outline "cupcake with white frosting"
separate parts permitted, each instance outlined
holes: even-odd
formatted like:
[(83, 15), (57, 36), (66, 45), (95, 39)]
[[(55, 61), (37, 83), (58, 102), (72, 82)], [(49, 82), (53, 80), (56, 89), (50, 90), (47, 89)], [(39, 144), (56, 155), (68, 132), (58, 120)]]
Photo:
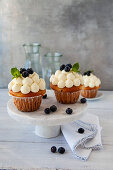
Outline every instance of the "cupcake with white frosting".
[(92, 71), (88, 71), (84, 73), (83, 78), (83, 87), (82, 85), (81, 95), (86, 98), (92, 98), (96, 97), (97, 92), (100, 87), (101, 82), (100, 79), (93, 74)]
[(12, 81), (8, 84), (9, 94), (13, 96), (14, 103), (18, 110), (26, 112), (29, 112), (37, 110), (40, 106), (42, 100), (42, 96), (46, 93), (46, 86), (45, 81), (41, 78), (39, 78), (39, 75), (35, 72), (33, 72), (32, 68), (28, 68), (27, 71), (25, 68), (21, 68), (20, 71), (19, 71), (16, 67), (11, 69), (11, 73), (13, 76), (13, 77)]
[(78, 99), (80, 94), (80, 90), (83, 84), (83, 81), (82, 76), (79, 72), (79, 65), (80, 64), (76, 63), (72, 66), (71, 64), (63, 65), (65, 64), (61, 65), (60, 70), (58, 70), (54, 73), (56, 74), (51, 75), (50, 80), (50, 85), (51, 89), (53, 89), (57, 100), (58, 102), (66, 104), (76, 103)]

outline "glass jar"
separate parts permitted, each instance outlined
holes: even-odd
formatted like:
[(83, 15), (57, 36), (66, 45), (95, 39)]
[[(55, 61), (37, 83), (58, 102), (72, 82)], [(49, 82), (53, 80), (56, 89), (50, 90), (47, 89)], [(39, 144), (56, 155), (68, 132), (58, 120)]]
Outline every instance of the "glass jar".
[(23, 44), (23, 45), (25, 52), (26, 57), (25, 68), (31, 68), (36, 72), (38, 73), (41, 78), (42, 76), (42, 65), (40, 53), (39, 49), (40, 49), (41, 44), (37, 43), (32, 43), (30, 44)]
[(49, 89), (50, 89), (50, 80), (49, 80), (52, 74), (54, 74), (56, 70), (59, 70), (60, 66), (60, 62), (62, 55), (61, 53), (56, 52), (52, 53), (50, 52), (48, 53), (43, 56), (42, 69), (43, 78), (45, 79), (46, 83), (46, 88)]

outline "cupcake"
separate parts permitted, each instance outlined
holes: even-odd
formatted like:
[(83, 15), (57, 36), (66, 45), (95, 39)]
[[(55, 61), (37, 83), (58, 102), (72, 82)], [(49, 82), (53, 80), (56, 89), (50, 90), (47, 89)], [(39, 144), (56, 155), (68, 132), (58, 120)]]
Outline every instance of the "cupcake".
[(39, 78), (39, 75), (35, 72), (33, 72), (32, 68), (28, 68), (27, 71), (25, 68), (21, 68), (20, 71), (19, 71), (16, 67), (11, 69), (11, 73), (13, 76), (13, 77), (12, 81), (8, 84), (9, 94), (14, 97), (13, 98), (14, 103), (18, 110), (25, 112), (32, 112), (37, 110), (38, 109), (39, 109), (42, 99), (42, 97), (45, 93), (46, 92), (45, 87), (45, 81), (41, 78)]
[(63, 65), (61, 65), (60, 70), (57, 70), (50, 78), (50, 85), (51, 89), (53, 89), (57, 100), (59, 103), (68, 104), (76, 103), (78, 99), (80, 94), (80, 90), (83, 83), (82, 75), (78, 73), (79, 71), (79, 64), (77, 63), (72, 66), (71, 64)]
[(100, 79), (95, 76), (92, 72), (93, 71), (88, 71), (84, 73), (83, 78), (83, 87), (82, 85), (81, 95), (86, 98), (95, 98), (98, 90), (100, 87), (101, 82)]

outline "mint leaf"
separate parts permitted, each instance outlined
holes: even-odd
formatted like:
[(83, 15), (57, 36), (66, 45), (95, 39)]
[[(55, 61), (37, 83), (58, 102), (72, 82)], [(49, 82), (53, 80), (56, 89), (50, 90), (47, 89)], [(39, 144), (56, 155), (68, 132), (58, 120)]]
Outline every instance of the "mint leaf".
[(79, 63), (75, 63), (72, 68), (72, 71), (76, 72), (80, 72), (79, 69)]
[(13, 68), (11, 68), (11, 73), (13, 76), (12, 80), (13, 79), (16, 78), (21, 77), (20, 71), (15, 67)]

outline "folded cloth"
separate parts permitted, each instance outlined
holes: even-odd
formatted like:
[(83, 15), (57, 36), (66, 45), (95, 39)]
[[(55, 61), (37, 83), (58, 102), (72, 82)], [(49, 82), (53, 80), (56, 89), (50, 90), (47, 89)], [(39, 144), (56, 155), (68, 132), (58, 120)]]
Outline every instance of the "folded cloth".
[[(100, 127), (99, 120), (98, 116), (90, 114), (87, 114), (80, 119), (82, 120), (78, 120), (72, 123), (64, 125), (61, 126), (61, 129), (64, 136), (72, 151), (75, 155), (75, 157), (81, 160), (87, 160), (90, 154), (93, 149), (101, 149), (102, 147), (101, 136), (101, 132), (102, 128)], [(80, 128), (82, 128), (84, 129), (84, 133), (78, 133), (78, 129)]]

